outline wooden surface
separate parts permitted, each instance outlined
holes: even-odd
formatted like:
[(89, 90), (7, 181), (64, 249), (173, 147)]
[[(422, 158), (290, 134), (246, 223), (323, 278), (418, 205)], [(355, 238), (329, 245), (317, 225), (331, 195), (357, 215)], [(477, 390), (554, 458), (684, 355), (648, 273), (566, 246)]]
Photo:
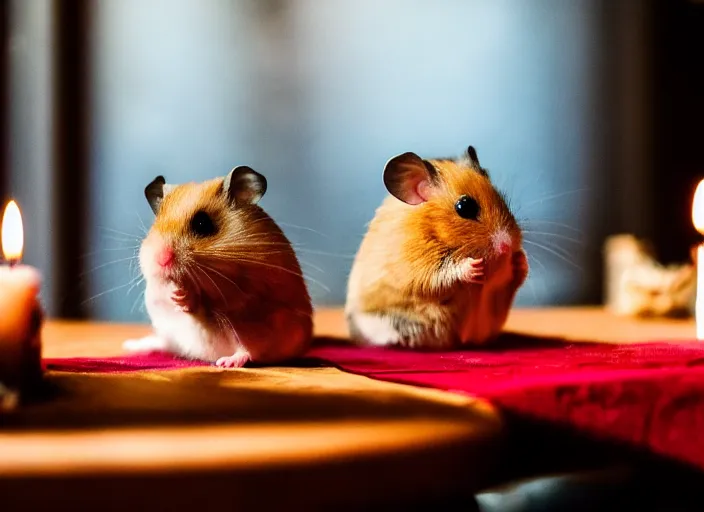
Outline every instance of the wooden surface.
[[(56, 500), (76, 506), (120, 509), (138, 499), (144, 504), (144, 495), (173, 511), (180, 504), (197, 502), (201, 508), (216, 507), (224, 495), (236, 496), (238, 509), (277, 510), (283, 507), (307, 510), (344, 503), (361, 505), (402, 496), (407, 499), (429, 499), (437, 494), (472, 493), (494, 470), (503, 436), (501, 418), (486, 402), (432, 390), (379, 382), (330, 368), (262, 368), (229, 370), (207, 367), (172, 371), (119, 374), (74, 374), (50, 371), (46, 377), (56, 391), (53, 399), (21, 408), (16, 414), (0, 417), (0, 494), (6, 511), (9, 497), (21, 498), (17, 509), (34, 509)], [(148, 333), (148, 326), (48, 322), (43, 332), (45, 358), (119, 356), (123, 340)], [(319, 335), (345, 334), (338, 311), (321, 311), (316, 319)], [(100, 494), (114, 492), (119, 481), (120, 492), (106, 502)], [(23, 489), (33, 489), (40, 485), (44, 492), (24, 494)]]
[[(600, 307), (570, 307), (566, 308), (516, 309), (511, 312), (505, 329), (522, 333), (579, 340), (623, 343), (653, 340), (692, 340), (696, 335), (693, 319), (643, 319), (621, 318), (608, 314)], [(73, 357), (79, 355), (102, 356), (119, 355), (120, 341), (149, 332), (149, 326), (110, 324), (60, 322), (53, 322), (45, 326), (45, 357)], [(319, 309), (315, 317), (315, 333), (319, 336), (347, 337), (347, 332), (342, 313), (340, 309)]]
[[(239, 508), (274, 509), (294, 503), (308, 509), (346, 502), (361, 504), (402, 495), (410, 499), (473, 491), (488, 478), (499, 461), (504, 433), (502, 419), (488, 403), (436, 391), (374, 381), (330, 368), (272, 368), (229, 370), (204, 368), (163, 372), (142, 372), (124, 375), (82, 375), (51, 372), (49, 378), (59, 391), (55, 399), (23, 409), (0, 423), (0, 496), (16, 496), (40, 482), (45, 492), (22, 498), (23, 508), (66, 497), (69, 489), (76, 506), (95, 507), (98, 493), (109, 492), (119, 481), (121, 492), (99, 508), (124, 505), (146, 492), (159, 503), (182, 504), (189, 500), (215, 507), (220, 493), (236, 494)], [(575, 340), (621, 342), (694, 338), (693, 321), (646, 321), (615, 318), (597, 308), (514, 310), (506, 330)], [(121, 341), (149, 332), (148, 326), (49, 322), (44, 328), (44, 357), (108, 356), (121, 354)], [(340, 310), (321, 310), (316, 313), (316, 334), (323, 336), (346, 336), (345, 327)]]
[(696, 337), (695, 322), (690, 319), (641, 319), (618, 317), (610, 314), (598, 307), (577, 307), (573, 308), (515, 309), (510, 315), (505, 330), (542, 336), (564, 338), (574, 341), (594, 341), (618, 343), (657, 341), (677, 341), (692, 340)]

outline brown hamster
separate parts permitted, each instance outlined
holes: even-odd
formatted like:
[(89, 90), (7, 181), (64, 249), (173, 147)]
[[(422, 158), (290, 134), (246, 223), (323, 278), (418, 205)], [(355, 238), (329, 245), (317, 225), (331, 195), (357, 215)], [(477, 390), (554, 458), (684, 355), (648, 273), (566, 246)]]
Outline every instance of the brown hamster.
[(462, 158), (426, 160), (410, 152), (391, 158), (384, 167), (383, 180), (390, 194), (378, 209), (359, 248), (350, 273), (345, 311), (350, 333), (354, 341), (374, 345), (394, 345), (422, 349), (450, 349), (470, 344), (483, 344), (496, 337), (503, 327), (517, 291), (527, 277), (528, 265), (522, 246), (522, 231), (502, 195), (495, 189), (486, 170), (480, 166), (476, 150), (470, 145)]
[(266, 192), (267, 182), (263, 175), (244, 165), (232, 170), (228, 176), (200, 183), (168, 185), (161, 175), (146, 187), (145, 195), (157, 218), (140, 248), (140, 266), (146, 281), (145, 302), (155, 333), (147, 338), (126, 341), (124, 347), (130, 351), (167, 350), (186, 357), (213, 362), (222, 367), (240, 367), (249, 361), (262, 364), (272, 364), (296, 357), (306, 350), (312, 337), (312, 304), (297, 257), (289, 241), (274, 221), (257, 203)]

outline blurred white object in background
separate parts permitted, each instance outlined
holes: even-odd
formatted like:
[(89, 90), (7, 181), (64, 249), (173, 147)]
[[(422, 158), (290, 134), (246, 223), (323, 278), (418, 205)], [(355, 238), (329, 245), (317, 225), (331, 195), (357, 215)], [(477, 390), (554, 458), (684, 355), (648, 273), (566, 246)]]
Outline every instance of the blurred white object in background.
[(650, 244), (631, 235), (616, 235), (607, 239), (604, 252), (605, 258), (605, 305), (612, 313), (623, 316), (691, 316), (696, 286), (696, 272), (692, 263), (664, 266), (656, 262)]

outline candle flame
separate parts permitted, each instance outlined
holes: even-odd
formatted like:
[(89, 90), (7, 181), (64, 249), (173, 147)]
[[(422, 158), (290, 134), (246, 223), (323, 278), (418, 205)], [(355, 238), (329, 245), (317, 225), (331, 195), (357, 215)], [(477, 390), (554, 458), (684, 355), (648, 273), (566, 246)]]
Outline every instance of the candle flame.
[(18, 206), (15, 201), (10, 201), (6, 208), (3, 216), (1, 234), (2, 248), (4, 256), (7, 261), (16, 261), (21, 259), (23, 250), (24, 241), (22, 217)]

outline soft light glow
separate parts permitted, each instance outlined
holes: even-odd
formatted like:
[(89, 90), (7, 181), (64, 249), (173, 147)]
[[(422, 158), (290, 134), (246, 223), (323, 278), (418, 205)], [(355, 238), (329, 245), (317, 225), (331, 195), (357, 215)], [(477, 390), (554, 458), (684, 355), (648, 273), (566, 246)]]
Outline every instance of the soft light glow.
[(701, 234), (704, 234), (704, 179), (698, 185), (695, 191), (692, 208), (692, 218), (695, 229)]
[(18, 206), (15, 201), (11, 201), (7, 206), (4, 213), (2, 223), (2, 248), (4, 256), (7, 261), (17, 261), (21, 259), (23, 250), (24, 239), (22, 217)]
[[(696, 333), (697, 340), (704, 341), (704, 245), (700, 244), (697, 247), (696, 267), (697, 279), (697, 284), (695, 300), (695, 311)], [(692, 207), (692, 220), (695, 228), (700, 234), (704, 234), (704, 179), (698, 185), (695, 191)]]

